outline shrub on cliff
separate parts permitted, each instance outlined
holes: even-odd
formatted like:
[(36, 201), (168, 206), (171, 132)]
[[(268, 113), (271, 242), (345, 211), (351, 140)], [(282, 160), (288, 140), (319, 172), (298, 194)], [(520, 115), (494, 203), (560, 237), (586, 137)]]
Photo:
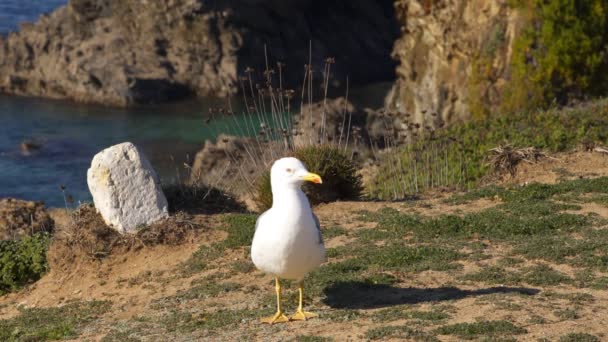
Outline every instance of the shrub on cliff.
[(372, 180), (366, 184), (366, 192), (370, 197), (387, 200), (402, 199), (429, 188), (440, 187), (467, 187), (472, 185), (492, 170), (486, 159), (491, 148), (507, 142), (516, 147), (533, 147), (550, 152), (558, 152), (570, 150), (585, 142), (604, 144), (608, 142), (608, 100), (600, 100), (575, 107), (561, 110), (556, 109), (534, 112), (522, 112), (454, 125), (432, 136), (426, 135), (411, 145), (400, 147), (396, 152), (384, 154), (378, 170)]
[[(304, 184), (303, 189), (312, 205), (339, 200), (357, 199), (361, 196), (362, 190), (362, 183), (361, 178), (357, 173), (357, 169), (353, 161), (340, 149), (335, 146), (327, 145), (316, 146), (312, 145), (296, 149), (293, 153), (293, 156), (301, 160), (306, 166), (309, 171), (319, 174), (323, 180), (323, 184)], [(272, 206), (272, 194), (270, 180), (270, 174), (267, 170), (258, 180), (255, 196), (256, 203), (260, 211), (264, 211)]]
[(13, 291), (26, 284), (38, 280), (47, 270), (47, 261), (46, 254), (50, 240), (49, 233), (36, 233), (31, 236), (26, 236), (18, 240), (4, 240), (0, 241), (0, 295)]
[(502, 107), (508, 112), (524, 108), (530, 109), (548, 107), (552, 102), (563, 103), (573, 98), (584, 98), (604, 95), (608, 89), (608, 58), (606, 58), (608, 43), (608, 6), (604, 0), (515, 0), (512, 4), (521, 11), (526, 21), (526, 28), (514, 42), (511, 64), (511, 79), (505, 89)]

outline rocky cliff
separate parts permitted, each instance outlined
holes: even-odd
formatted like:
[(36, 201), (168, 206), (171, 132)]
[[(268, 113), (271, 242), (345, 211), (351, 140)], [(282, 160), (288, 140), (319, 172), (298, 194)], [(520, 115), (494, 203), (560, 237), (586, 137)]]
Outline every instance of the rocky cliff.
[(393, 51), (393, 56), (399, 63), (397, 70), (397, 80), (386, 100), (387, 109), (398, 112), (403, 125), (408, 121), (433, 126), (439, 125), (470, 117), (472, 112), (486, 110), (497, 104), (508, 73), (512, 45), (521, 24), (517, 12), (509, 7), (506, 0), (401, 0), (396, 2), (395, 7), (401, 26), (401, 37), (396, 41)]
[(34, 24), (23, 24), (18, 32), (0, 39), (0, 93), (71, 99), (77, 101), (125, 106), (133, 104), (167, 101), (189, 96), (225, 95), (238, 90), (238, 78), (248, 66), (260, 71), (264, 65), (264, 45), (268, 45), (270, 62), (279, 60), (289, 64), (283, 74), (286, 84), (294, 87), (301, 82), (304, 64), (308, 61), (308, 45), (312, 42), (314, 64), (321, 67), (324, 57), (336, 57), (334, 72), (337, 80), (343, 80), (348, 74), (353, 82), (360, 83), (390, 80), (394, 78), (394, 64), (389, 55), (398, 32), (392, 0), (371, 1), (363, 0), (341, 1), (301, 0), (248, 0), (214, 1), (191, 0), (70, 0), (68, 4), (41, 18)]

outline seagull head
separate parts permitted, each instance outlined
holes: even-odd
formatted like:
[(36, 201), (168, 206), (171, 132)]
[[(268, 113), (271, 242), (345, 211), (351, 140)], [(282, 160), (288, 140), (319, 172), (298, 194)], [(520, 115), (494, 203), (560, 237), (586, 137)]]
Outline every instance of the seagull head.
[(275, 161), (271, 169), (271, 183), (273, 188), (279, 186), (283, 187), (290, 186), (295, 186), (299, 187), (303, 182), (308, 181), (318, 184), (322, 184), (322, 180), (320, 176), (314, 173), (309, 172), (301, 161), (296, 158), (290, 157), (286, 158), (282, 158)]

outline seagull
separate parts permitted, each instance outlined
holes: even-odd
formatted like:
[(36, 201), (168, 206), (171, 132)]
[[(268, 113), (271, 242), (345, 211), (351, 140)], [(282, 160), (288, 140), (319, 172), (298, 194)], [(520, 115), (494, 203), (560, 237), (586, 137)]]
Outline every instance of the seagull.
[[(306, 196), (300, 187), (306, 180), (320, 185), (323, 181), (319, 175), (309, 172), (301, 161), (295, 158), (290, 157), (276, 160), (271, 169), (271, 184), (273, 199), (272, 207), (258, 218), (251, 248), (251, 258), (257, 268), (275, 277), (275, 286), (277, 297), (277, 312), (273, 316), (262, 318), (261, 322), (270, 324), (284, 322), (291, 320), (306, 320), (318, 315), (303, 310), (303, 279), (307, 274), (321, 265), (325, 260), (325, 248), (321, 234), (319, 220), (313, 212)], [(285, 316), (281, 307), (281, 290), (280, 279), (288, 279), (297, 281), (299, 292), (299, 305), (296, 313), (289, 317)]]

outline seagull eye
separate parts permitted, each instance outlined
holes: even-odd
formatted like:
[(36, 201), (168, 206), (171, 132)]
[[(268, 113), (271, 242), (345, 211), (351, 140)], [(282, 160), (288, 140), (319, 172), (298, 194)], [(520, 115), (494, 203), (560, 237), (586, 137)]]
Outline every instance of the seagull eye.
[(286, 171), (288, 173), (292, 173), (293, 171), (293, 169), (289, 168), (287, 168)]

